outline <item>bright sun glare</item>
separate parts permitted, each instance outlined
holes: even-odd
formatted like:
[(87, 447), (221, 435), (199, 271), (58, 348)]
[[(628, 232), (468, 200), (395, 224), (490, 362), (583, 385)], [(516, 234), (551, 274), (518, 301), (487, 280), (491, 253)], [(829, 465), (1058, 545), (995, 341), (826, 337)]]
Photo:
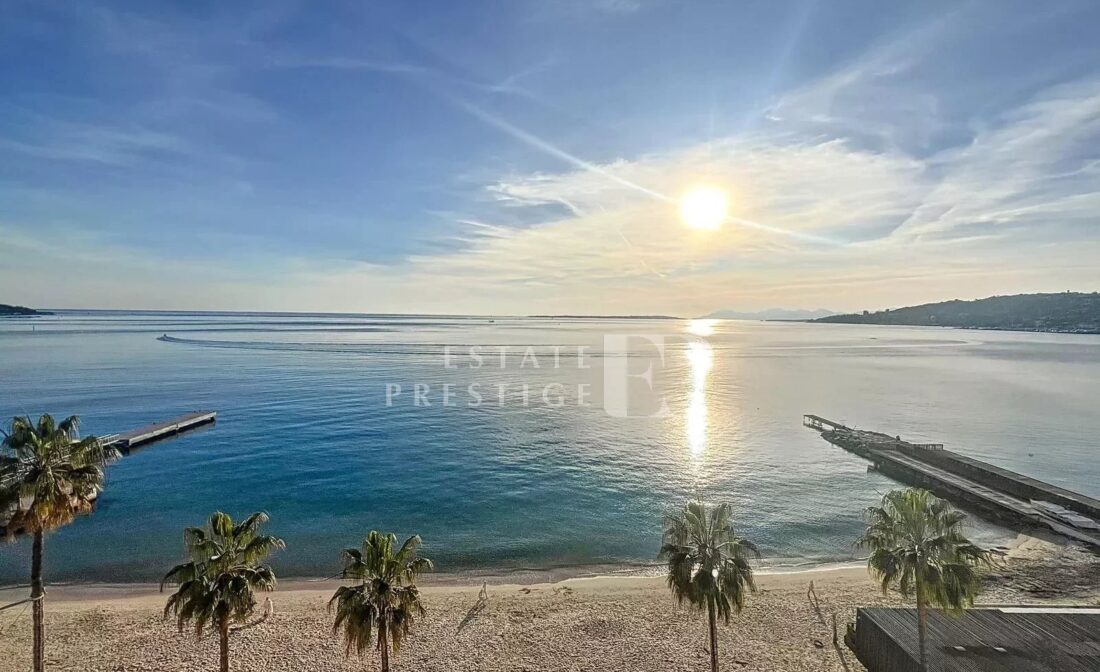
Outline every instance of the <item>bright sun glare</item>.
[(727, 195), (722, 191), (712, 187), (696, 187), (683, 196), (680, 202), (680, 212), (683, 222), (691, 228), (702, 230), (716, 230), (727, 216)]

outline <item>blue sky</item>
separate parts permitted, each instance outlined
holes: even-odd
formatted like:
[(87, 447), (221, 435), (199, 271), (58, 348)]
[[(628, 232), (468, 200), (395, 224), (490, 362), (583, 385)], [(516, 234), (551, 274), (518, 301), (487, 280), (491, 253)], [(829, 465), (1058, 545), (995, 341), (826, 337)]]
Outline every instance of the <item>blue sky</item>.
[[(477, 313), (606, 312), (701, 314), (720, 308), (815, 307), (858, 309), (1002, 293), (1100, 289), (1100, 4), (1093, 2), (680, 2), (653, 0), (462, 2), (5, 2), (0, 33), (0, 301), (42, 306)], [(679, 195), (703, 183), (728, 192), (732, 219), (717, 232), (690, 231), (678, 219)]]

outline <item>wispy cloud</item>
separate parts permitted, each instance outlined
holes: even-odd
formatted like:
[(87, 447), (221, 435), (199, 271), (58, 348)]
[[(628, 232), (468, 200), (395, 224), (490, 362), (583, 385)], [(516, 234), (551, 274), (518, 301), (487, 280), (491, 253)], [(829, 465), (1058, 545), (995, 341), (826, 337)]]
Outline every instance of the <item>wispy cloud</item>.
[[(556, 2), (538, 2), (537, 4), (542, 13), (549, 14), (583, 16), (591, 16), (595, 14), (604, 15), (613, 17), (633, 14), (643, 9), (647, 4), (654, 5), (661, 0), (560, 0)], [(540, 12), (536, 10), (536, 15)]]
[[(795, 79), (787, 91), (772, 92), (791, 73), (813, 71), (799, 47), (815, 38), (812, 7), (795, 16), (776, 65), (749, 83), (767, 96), (726, 99), (729, 121), (695, 132), (690, 92), (732, 87), (736, 73), (682, 89), (667, 86), (668, 70), (631, 59), (616, 79), (636, 78), (645, 95), (627, 95), (600, 119), (589, 119), (572, 93), (609, 54), (599, 43), (629, 24), (646, 40), (676, 23), (644, 24), (651, 2), (544, 3), (500, 28), (531, 31), (534, 21), (559, 21), (532, 50), (503, 38), (489, 58), (474, 45), (443, 39), (431, 20), (344, 30), (342, 25), (295, 42), (278, 29), (297, 9), (277, 2), (250, 21), (196, 21), (193, 15), (58, 5), (93, 43), (102, 70), (133, 68), (143, 79), (139, 96), (122, 77), (105, 83), (119, 97), (46, 99), (33, 86), (11, 101), (0, 129), (0, 154), (37, 172), (38, 179), (8, 171), (7, 198), (0, 284), (37, 286), (34, 303), (56, 304), (49, 296), (113, 297), (113, 305), (401, 310), (448, 312), (661, 312), (699, 314), (726, 307), (758, 309), (777, 305), (852, 308), (1015, 290), (1096, 287), (1100, 190), (1100, 80), (1072, 68), (1074, 58), (988, 82), (980, 70), (963, 74), (943, 51), (972, 55), (981, 45), (958, 50), (991, 15), (980, 1), (902, 25), (862, 50), (830, 41), (819, 53), (845, 53), (827, 72)], [(159, 222), (165, 213), (181, 228), (171, 235), (223, 241), (229, 264), (178, 262), (139, 236), (142, 218)], [(677, 198), (700, 183), (728, 189), (734, 217), (716, 234), (691, 231), (679, 222)], [(105, 265), (126, 270), (123, 276), (87, 284), (72, 279)], [(198, 173), (207, 189), (199, 192), (163, 168), (168, 165)], [(356, 261), (393, 240), (385, 265)], [(676, 123), (630, 124), (645, 115), (678, 115)], [(661, 95), (675, 88), (688, 99), (662, 108)], [(58, 251), (44, 242), (57, 234), (79, 249)], [(17, 249), (37, 256), (49, 274), (18, 258)], [(198, 289), (207, 305), (186, 304), (186, 287)], [(995, 105), (974, 98), (1003, 85)], [(717, 110), (723, 99), (712, 95), (699, 106)], [(161, 177), (150, 194), (148, 175)]]
[(265, 65), (276, 68), (321, 68), (339, 70), (372, 72), (396, 74), (431, 74), (435, 72), (430, 68), (417, 64), (361, 58), (336, 56), (337, 57), (301, 58), (272, 57)]
[(898, 227), (894, 237), (902, 241), (950, 235), (951, 230), (1013, 226), (1040, 227), (1049, 229), (1086, 222), (1097, 223), (1100, 218), (1098, 183), (1100, 175), (1100, 78), (1050, 88), (1025, 105), (1005, 115), (999, 125), (979, 132), (969, 146), (945, 151), (929, 160), (941, 176), (909, 217)]
[[(393, 301), (375, 309), (489, 312), (524, 312), (524, 306), (538, 305), (550, 310), (582, 306), (595, 311), (662, 311), (698, 315), (721, 306), (826, 305), (838, 308), (873, 305), (876, 298), (958, 294), (962, 282), (971, 294), (994, 293), (1009, 280), (1036, 289), (1057, 289), (1074, 282), (1086, 288), (1098, 278), (1092, 260), (1099, 250), (1094, 240), (1037, 249), (1010, 243), (1013, 237), (1029, 238), (1038, 227), (1096, 226), (1100, 203), (1095, 136), (1100, 130), (1100, 89), (1092, 79), (1052, 88), (998, 119), (968, 146), (918, 158), (897, 148), (872, 149), (842, 140), (771, 128), (677, 150), (603, 164), (562, 157), (569, 170), (508, 176), (484, 187), (504, 210), (538, 208), (554, 203), (569, 205), (557, 217), (524, 229), (497, 224), (491, 216), (455, 219), (462, 227), (449, 244), (389, 266), (298, 260), (285, 275), (289, 294), (323, 291), (334, 309), (356, 305), (367, 286)], [(841, 248), (734, 225), (711, 235), (688, 231), (679, 223), (675, 198), (651, 198), (646, 193), (677, 195), (698, 182), (729, 186), (735, 214), (801, 233), (821, 233), (855, 243)]]
[(29, 156), (47, 159), (83, 161), (120, 166), (164, 154), (188, 154), (192, 152), (191, 146), (180, 137), (138, 126), (104, 126), (82, 123), (66, 122), (54, 119), (39, 121), (37, 130), (29, 135), (29, 139), (0, 138), (0, 148), (5, 148)]
[[(474, 241), (472, 249), (449, 255), (413, 259), (419, 277), (449, 278), (451, 284), (473, 277), (536, 287), (554, 287), (560, 296), (599, 296), (601, 288), (625, 292), (659, 282), (645, 294), (648, 299), (688, 291), (701, 310), (724, 294), (762, 298), (794, 293), (828, 298), (831, 291), (871, 291), (876, 282), (957, 285), (960, 278), (984, 278), (967, 286), (993, 286), (1008, 274), (1050, 288), (1042, 273), (1054, 264), (1069, 278), (1098, 280), (1087, 260), (1096, 245), (1027, 254), (1017, 240), (1034, 239), (1037, 230), (1100, 223), (1097, 148), (1100, 144), (1100, 90), (1092, 79), (1051, 88), (978, 132), (970, 145), (923, 156), (896, 146), (871, 148), (839, 138), (808, 134), (798, 126), (763, 130), (666, 153), (596, 165), (550, 147), (573, 170), (508, 177), (488, 188), (511, 208), (556, 202), (569, 204), (572, 215), (528, 230)], [(777, 234), (769, 235), (732, 228), (702, 240), (679, 225), (674, 205), (663, 198), (639, 199), (640, 193), (677, 194), (698, 181), (730, 186), (736, 213), (796, 232), (820, 232), (857, 243), (843, 252)], [(524, 142), (546, 149), (546, 143), (493, 119), (493, 124)]]

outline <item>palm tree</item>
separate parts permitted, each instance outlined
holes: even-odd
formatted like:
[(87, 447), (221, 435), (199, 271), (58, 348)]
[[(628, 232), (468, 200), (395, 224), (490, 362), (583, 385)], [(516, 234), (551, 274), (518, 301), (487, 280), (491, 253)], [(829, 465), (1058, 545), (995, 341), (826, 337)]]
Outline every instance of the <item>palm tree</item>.
[(748, 554), (759, 558), (759, 552), (752, 543), (736, 535), (732, 521), (732, 507), (728, 504), (722, 504), (710, 510), (700, 501), (688, 502), (681, 514), (665, 516), (664, 542), (659, 557), (668, 561), (667, 583), (680, 603), (687, 601), (701, 610), (706, 609), (708, 615), (711, 665), (712, 672), (718, 671), (717, 617), (721, 616), (728, 625), (732, 613), (740, 611), (744, 604), (746, 590), (756, 591)]
[(389, 648), (397, 653), (418, 617), (425, 613), (415, 581), (420, 574), (433, 568), (432, 561), (417, 554), (422, 539), (417, 535), (410, 536), (395, 553), (396, 536), (372, 530), (364, 540), (360, 549), (348, 548), (341, 555), (344, 565), (341, 578), (357, 581), (357, 585), (340, 587), (330, 600), (329, 609), (335, 608), (334, 634), (342, 628), (346, 655), (354, 650), (360, 657), (371, 643), (372, 633), (377, 632), (375, 646), (381, 654), (381, 672), (389, 672)]
[(991, 554), (970, 542), (963, 534), (962, 525), (966, 515), (954, 509), (945, 501), (922, 489), (909, 488), (890, 491), (883, 498), (880, 506), (867, 509), (868, 527), (858, 543), (871, 551), (868, 561), (869, 570), (880, 582), (884, 596), (895, 584), (904, 598), (915, 596), (918, 613), (918, 634), (921, 670), (927, 670), (926, 636), (928, 604), (932, 604), (954, 613), (972, 605), (980, 589), (979, 567), (992, 564)]
[(13, 417), (0, 445), (0, 516), (8, 517), (3, 529), (10, 539), (19, 531), (33, 535), (31, 577), (31, 598), (33, 606), (33, 669), (37, 672), (44, 670), (44, 590), (42, 576), (43, 544), (45, 534), (69, 523), (79, 514), (90, 511), (104, 482), (103, 469), (107, 461), (118, 456), (114, 448), (104, 447), (96, 437), (78, 438), (79, 418), (74, 415), (58, 423), (48, 414), (43, 414), (35, 425), (29, 417)]
[(171, 569), (161, 581), (161, 591), (169, 583), (177, 584), (179, 588), (169, 598), (164, 611), (165, 618), (171, 613), (175, 614), (181, 633), (188, 621), (192, 621), (198, 638), (208, 624), (215, 627), (219, 634), (221, 672), (229, 671), (229, 636), (231, 623), (245, 623), (256, 607), (255, 590), (272, 591), (277, 583), (272, 567), (262, 563), (271, 552), (286, 547), (281, 539), (260, 533), (260, 527), (270, 519), (266, 513), (255, 513), (236, 525), (230, 516), (219, 511), (211, 515), (206, 529), (193, 527), (184, 530), (184, 540), (189, 561)]

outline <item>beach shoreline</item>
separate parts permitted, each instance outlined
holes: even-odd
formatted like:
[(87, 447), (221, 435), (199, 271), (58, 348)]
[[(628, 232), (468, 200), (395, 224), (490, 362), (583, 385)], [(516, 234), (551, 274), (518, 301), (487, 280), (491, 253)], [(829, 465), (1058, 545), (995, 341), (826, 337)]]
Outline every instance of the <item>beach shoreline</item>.
[[(448, 572), (435, 571), (422, 575), (417, 583), (423, 587), (438, 588), (480, 586), (484, 583), (491, 586), (519, 586), (553, 585), (574, 581), (600, 581), (605, 580), (642, 581), (664, 577), (664, 564), (655, 564), (643, 567), (631, 564), (623, 565), (592, 565), (538, 568), (509, 569), (505, 571), (494, 569)], [(75, 581), (49, 582), (53, 593), (67, 595), (94, 594), (101, 591), (106, 594), (127, 595), (160, 590), (157, 581)], [(753, 573), (757, 576), (809, 575), (857, 569), (865, 571), (865, 561), (855, 560), (848, 562), (825, 563), (818, 565), (792, 566), (756, 566)], [(334, 576), (295, 576), (279, 577), (277, 590), (299, 590), (320, 585), (338, 585), (342, 582)], [(27, 588), (27, 583), (0, 584), (0, 603), (11, 594)]]
[[(418, 582), (422, 592), (443, 594), (476, 590), (485, 585), (495, 590), (538, 590), (566, 587), (590, 590), (623, 590), (665, 587), (664, 575), (644, 574), (614, 575), (608, 574), (580, 575), (548, 580), (518, 581), (511, 574), (479, 575), (431, 573), (422, 575)], [(87, 583), (52, 584), (48, 586), (49, 604), (90, 602), (106, 602), (166, 597), (157, 583), (142, 582), (124, 583), (91, 582)], [(783, 586), (815, 580), (820, 581), (860, 579), (870, 581), (866, 568), (863, 564), (856, 566), (811, 568), (795, 571), (756, 571), (755, 575), (759, 581), (766, 584)], [(274, 594), (324, 592), (330, 594), (338, 587), (348, 583), (337, 578), (305, 577), (290, 577), (278, 581)], [(0, 604), (18, 600), (28, 588), (24, 585), (0, 587)]]
[[(664, 565), (656, 562), (650, 565), (630, 564), (613, 564), (562, 566), (545, 568), (493, 569), (452, 572), (433, 572), (422, 575), (418, 584), (427, 589), (479, 587), (483, 585), (517, 588), (565, 584), (571, 582), (593, 582), (597, 584), (621, 582), (644, 582), (657, 579), (663, 582)], [(123, 598), (159, 592), (159, 583), (146, 581), (78, 581), (74, 582), (49, 582), (51, 594), (62, 599), (94, 599), (98, 596)], [(759, 562), (753, 572), (757, 577), (785, 577), (808, 581), (816, 577), (847, 576), (854, 572), (867, 576), (865, 560), (799, 565), (768, 565)], [(1002, 550), (1005, 560), (1041, 559), (1069, 546), (1058, 538), (1020, 534)], [(338, 578), (331, 576), (291, 576), (279, 578), (277, 591), (311, 590), (342, 585)], [(18, 583), (0, 586), (0, 605), (12, 601), (30, 584)]]
[[(394, 670), (635, 670), (639, 671), (698, 670), (707, 666), (705, 615), (674, 598), (661, 575), (588, 575), (546, 581), (516, 582), (514, 575), (480, 576), (443, 574), (425, 575), (420, 583), (426, 615), (416, 623), (411, 637), (394, 661)], [(857, 672), (863, 668), (845, 646), (833, 647), (833, 620), (840, 639), (858, 607), (905, 605), (893, 591), (885, 596), (864, 565), (810, 568), (795, 571), (758, 571), (755, 592), (747, 596), (745, 610), (718, 629), (723, 669)], [(181, 629), (162, 613), (168, 596), (151, 583), (48, 585), (46, 606), (47, 656), (51, 670), (176, 670), (184, 672), (210, 669), (218, 654), (215, 637), (196, 639), (191, 628)], [(233, 669), (239, 672), (372, 669), (378, 661), (348, 658), (334, 634), (328, 603), (341, 580), (290, 578), (281, 580), (274, 592), (258, 595), (257, 618), (272, 608), (263, 622), (232, 635)], [(1006, 550), (1004, 564), (990, 576), (978, 605), (1100, 605), (1100, 557), (1066, 545), (1022, 535)], [(19, 617), (18, 609), (6, 612), (4, 637), (0, 639), (0, 657), (21, 670), (29, 666), (31, 619)], [(0, 589), (0, 604), (26, 598), (26, 586)], [(483, 586), (487, 597), (482, 609), (473, 614)]]
[[(696, 670), (707, 664), (705, 615), (688, 605), (678, 604), (660, 576), (601, 576), (531, 584), (486, 584), (487, 606), (465, 625), (483, 583), (449, 584), (425, 582), (420, 592), (427, 612), (393, 662), (395, 670), (435, 670), (443, 672), (466, 670)], [(49, 587), (46, 610), (48, 668), (70, 670), (208, 670), (217, 659), (216, 637), (196, 639), (191, 628), (179, 631), (174, 620), (162, 615), (167, 596), (150, 584), (90, 584)], [(879, 594), (863, 568), (758, 575), (756, 592), (747, 598), (745, 611), (720, 629), (723, 659), (732, 669), (783, 670), (860, 670), (851, 652), (833, 649), (829, 616), (835, 612), (841, 627), (854, 617), (855, 606), (896, 604), (896, 598)], [(267, 609), (266, 598), (272, 602), (270, 619), (232, 635), (232, 668), (237, 672), (376, 669), (378, 659), (347, 657), (339, 640), (333, 634), (328, 602), (340, 581), (286, 580), (273, 593), (258, 595), (257, 618)], [(13, 670), (29, 664), (30, 622), (25, 618), (10, 625), (0, 640), (0, 658), (15, 663)], [(823, 609), (819, 619), (806, 594), (812, 579)], [(12, 596), (0, 591), (0, 600)]]

